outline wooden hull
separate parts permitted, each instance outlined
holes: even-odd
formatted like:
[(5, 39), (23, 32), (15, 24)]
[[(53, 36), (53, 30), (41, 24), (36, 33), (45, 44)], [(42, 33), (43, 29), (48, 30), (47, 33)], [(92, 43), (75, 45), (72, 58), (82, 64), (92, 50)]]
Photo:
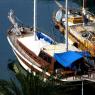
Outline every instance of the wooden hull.
[(14, 53), (16, 56), (22, 67), (26, 70), (30, 72), (41, 72), (42, 73), (43, 71), (45, 74), (47, 78), (48, 76), (49, 78), (50, 74), (49, 72), (44, 72), (45, 71), (44, 70), (36, 65), (35, 66), (36, 62), (34, 64), (34, 59), (33, 62), (31, 62), (24, 57), (14, 46), (11, 42), (12, 41), (8, 38), (10, 37), (7, 37), (8, 41), (12, 48)]
[(52, 18), (55, 25), (55, 27), (57, 30), (58, 28), (60, 32), (64, 34), (65, 29), (64, 25), (60, 22), (56, 21), (55, 17), (53, 15), (53, 18)]

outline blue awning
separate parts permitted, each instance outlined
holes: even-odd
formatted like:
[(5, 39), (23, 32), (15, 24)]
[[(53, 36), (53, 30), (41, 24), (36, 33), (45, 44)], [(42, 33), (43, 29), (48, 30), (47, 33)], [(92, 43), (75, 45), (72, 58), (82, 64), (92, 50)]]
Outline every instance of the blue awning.
[(60, 53), (56, 53), (55, 52), (54, 57), (62, 66), (67, 67), (71, 67), (72, 63), (73, 63), (78, 60), (82, 58), (83, 56), (80, 52), (72, 51), (67, 51), (69, 52)]
[(38, 38), (39, 39), (43, 39), (49, 43), (51, 44), (55, 42), (49, 37), (41, 32), (36, 32), (36, 34)]

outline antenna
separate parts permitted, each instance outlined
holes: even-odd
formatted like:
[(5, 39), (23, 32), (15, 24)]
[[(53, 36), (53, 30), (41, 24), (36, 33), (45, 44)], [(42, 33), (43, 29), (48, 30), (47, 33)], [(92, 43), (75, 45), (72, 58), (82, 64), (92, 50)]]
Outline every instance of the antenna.
[(33, 26), (34, 34), (34, 38), (36, 41), (36, 22), (37, 24), (36, 19), (36, 14), (37, 16), (36, 11), (36, 6), (37, 2), (38, 1), (34, 0), (34, 19), (33, 17), (34, 21), (34, 28)]
[(85, 8), (84, 1), (84, 0), (83, 1), (83, 8)]
[(66, 0), (66, 51), (68, 51), (68, 0)]

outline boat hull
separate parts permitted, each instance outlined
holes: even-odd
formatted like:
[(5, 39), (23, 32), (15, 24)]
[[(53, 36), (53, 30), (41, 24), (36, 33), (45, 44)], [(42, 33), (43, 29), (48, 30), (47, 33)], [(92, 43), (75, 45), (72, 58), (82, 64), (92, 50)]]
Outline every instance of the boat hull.
[[(36, 65), (35, 66), (36, 62), (34, 64), (34, 59), (33, 62), (31, 62), (28, 60), (22, 55), (21, 54), (12, 43), (8, 35), (7, 38), (7, 39), (12, 48), (13, 51), (21, 65), (24, 69), (30, 72), (42, 72), (40, 73), (44, 72), (43, 69), (42, 69)], [(45, 73), (46, 76), (50, 76), (50, 73), (46, 72)]]

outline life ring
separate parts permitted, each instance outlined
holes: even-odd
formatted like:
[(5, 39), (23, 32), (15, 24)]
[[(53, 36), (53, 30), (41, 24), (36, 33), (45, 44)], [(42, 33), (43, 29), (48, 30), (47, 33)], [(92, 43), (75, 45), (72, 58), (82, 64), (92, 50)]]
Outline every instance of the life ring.
[(93, 42), (95, 42), (95, 37), (92, 37), (91, 40)]

